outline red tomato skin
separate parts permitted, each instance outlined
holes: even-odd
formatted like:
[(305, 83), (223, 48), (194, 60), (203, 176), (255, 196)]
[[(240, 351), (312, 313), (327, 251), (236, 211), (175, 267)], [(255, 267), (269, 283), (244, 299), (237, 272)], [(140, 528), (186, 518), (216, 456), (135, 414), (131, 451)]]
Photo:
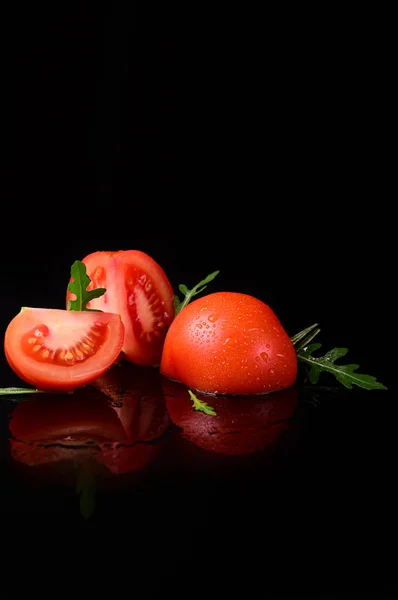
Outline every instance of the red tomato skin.
[[(105, 294), (89, 303), (87, 307), (120, 314), (125, 328), (124, 342), (120, 358), (141, 366), (159, 366), (165, 334), (174, 317), (174, 292), (165, 272), (157, 262), (147, 254), (138, 250), (120, 250), (118, 251), (98, 251), (86, 256), (82, 261), (86, 266), (88, 275), (92, 281), (89, 288), (105, 287), (107, 290)], [(67, 291), (66, 302), (75, 296)]]
[(232, 292), (217, 292), (196, 300), (184, 308), (175, 318), (166, 335), (160, 368), (161, 373), (170, 379), (181, 382), (193, 389), (207, 393), (238, 395), (262, 394), (287, 388), (294, 384), (297, 376), (297, 361), (294, 346), (275, 313), (267, 304), (250, 295)]

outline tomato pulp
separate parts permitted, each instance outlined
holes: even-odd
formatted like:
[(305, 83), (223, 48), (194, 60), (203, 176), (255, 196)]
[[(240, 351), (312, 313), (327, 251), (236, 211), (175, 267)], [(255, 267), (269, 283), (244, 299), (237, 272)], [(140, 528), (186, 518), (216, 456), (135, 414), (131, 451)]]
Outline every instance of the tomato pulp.
[(20, 378), (42, 390), (67, 391), (89, 383), (104, 373), (119, 356), (122, 347), (124, 335), (124, 327), (119, 315), (101, 312), (82, 312), (53, 309), (25, 308), (10, 322), (5, 333), (4, 344), (5, 355), (10, 366)]
[(166, 335), (160, 368), (162, 374), (169, 378), (183, 383), (193, 389), (208, 393), (241, 395), (259, 394), (284, 389), (294, 384), (297, 373), (297, 361), (294, 347), (276, 315), (268, 305), (256, 298), (245, 294), (230, 292), (217, 292), (196, 300), (184, 308), (175, 318)]
[[(172, 287), (165, 273), (158, 263), (145, 253), (137, 250), (110, 252), (101, 251), (90, 254), (83, 259), (91, 283), (88, 289), (103, 287), (107, 290), (104, 295), (90, 302), (87, 307), (120, 314), (125, 328), (125, 334), (121, 357), (140, 365), (159, 365), (166, 332), (174, 317), (174, 295)], [(75, 296), (67, 291), (67, 301)]]

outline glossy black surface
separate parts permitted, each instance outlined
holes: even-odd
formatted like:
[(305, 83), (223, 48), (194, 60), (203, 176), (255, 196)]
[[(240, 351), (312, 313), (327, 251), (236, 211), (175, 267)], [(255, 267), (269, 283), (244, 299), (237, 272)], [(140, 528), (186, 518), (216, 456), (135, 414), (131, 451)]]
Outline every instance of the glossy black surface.
[(118, 588), (121, 570), (133, 578), (137, 590), (143, 586), (161, 594), (164, 585), (178, 597), (225, 593), (230, 597), (254, 593), (260, 584), (269, 593), (388, 591), (395, 590), (395, 559), (391, 548), (397, 532), (395, 477), (396, 446), (393, 399), (387, 393), (300, 386), (263, 397), (205, 397), (218, 414), (214, 417), (192, 410), (186, 387), (162, 378), (155, 369), (116, 365), (92, 387), (79, 390), (72, 396), (46, 394), (19, 400), (2, 398), (2, 515), (7, 515), (11, 544), (24, 560), (29, 553), (29, 565), (37, 568), (42, 559), (61, 574), (65, 559), (106, 570), (88, 585), (100, 590), (102, 580)]

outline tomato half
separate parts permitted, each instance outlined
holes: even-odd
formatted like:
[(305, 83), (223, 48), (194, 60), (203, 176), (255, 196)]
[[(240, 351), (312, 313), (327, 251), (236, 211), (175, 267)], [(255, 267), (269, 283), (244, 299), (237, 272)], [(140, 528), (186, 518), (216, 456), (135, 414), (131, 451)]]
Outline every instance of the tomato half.
[[(85, 257), (82, 262), (86, 265), (87, 273), (91, 280), (90, 289), (105, 287), (107, 291), (103, 296), (90, 302), (87, 307), (120, 314), (125, 328), (125, 334), (121, 357), (140, 365), (159, 365), (165, 334), (174, 317), (174, 292), (166, 274), (157, 262), (145, 253), (137, 250), (112, 252), (95, 252)], [(67, 301), (75, 296), (67, 291)]]
[(233, 292), (217, 292), (196, 300), (184, 308), (173, 321), (166, 335), (160, 368), (163, 375), (202, 392), (238, 395), (260, 394), (286, 388), (294, 384), (297, 373), (297, 361), (294, 347), (276, 315), (268, 305), (252, 296)]
[(26, 308), (13, 318), (6, 330), (4, 342), (5, 355), (10, 366), (20, 378), (40, 389), (66, 391), (85, 385), (103, 374), (118, 357), (122, 348), (124, 333), (124, 327), (119, 315), (107, 313), (50, 309)]

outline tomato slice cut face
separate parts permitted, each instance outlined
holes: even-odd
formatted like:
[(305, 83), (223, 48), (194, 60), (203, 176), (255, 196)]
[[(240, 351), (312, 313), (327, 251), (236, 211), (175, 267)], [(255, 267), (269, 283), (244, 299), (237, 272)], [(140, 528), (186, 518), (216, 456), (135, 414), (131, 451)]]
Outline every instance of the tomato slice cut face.
[(123, 344), (124, 334), (124, 327), (119, 315), (112, 313), (70, 311), (53, 309), (24, 308), (9, 324), (6, 331), (4, 343), (5, 354), (10, 366), (20, 378), (40, 389), (67, 391), (89, 383), (104, 373), (118, 357)]
[[(140, 365), (159, 365), (166, 332), (174, 317), (174, 291), (165, 273), (158, 263), (145, 253), (137, 250), (113, 252), (97, 252), (89, 255), (83, 259), (91, 283), (88, 289), (105, 287), (107, 291), (103, 296), (90, 302), (87, 307), (120, 314), (125, 328), (124, 342), (121, 357)], [(67, 301), (75, 296), (67, 292)]]

